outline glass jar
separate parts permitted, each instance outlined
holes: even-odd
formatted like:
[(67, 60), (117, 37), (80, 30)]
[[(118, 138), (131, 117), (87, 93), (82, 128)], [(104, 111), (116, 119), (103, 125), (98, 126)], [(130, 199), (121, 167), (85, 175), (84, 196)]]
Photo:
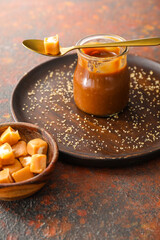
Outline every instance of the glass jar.
[[(75, 70), (73, 79), (74, 99), (75, 103), (79, 109), (87, 113), (99, 116), (107, 116), (116, 113), (120, 112), (128, 103), (129, 93), (130, 77), (127, 65), (127, 59), (128, 47), (104, 47), (102, 48), (92, 48), (81, 49), (77, 50), (78, 58), (77, 65)], [(124, 41), (126, 40), (118, 36), (112, 35), (93, 35), (84, 38), (77, 42), (77, 45), (80, 45), (88, 43), (102, 43), (120, 41)]]

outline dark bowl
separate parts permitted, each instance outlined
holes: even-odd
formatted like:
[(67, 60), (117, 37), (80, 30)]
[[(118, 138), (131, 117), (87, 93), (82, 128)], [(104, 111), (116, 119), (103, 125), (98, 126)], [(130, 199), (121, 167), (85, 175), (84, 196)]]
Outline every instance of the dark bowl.
[(19, 122), (10, 122), (8, 123), (4, 123), (0, 124), (0, 136), (4, 130), (10, 126), (14, 129), (19, 131), (21, 138), (27, 142), (32, 139), (35, 138), (41, 138), (47, 142), (48, 144), (47, 162), (47, 166), (45, 170), (41, 173), (28, 180), (22, 182), (12, 183), (6, 183), (0, 184), (0, 200), (10, 201), (25, 198), (32, 195), (33, 194), (42, 188), (51, 177), (53, 173), (54, 167), (55, 169), (55, 164), (58, 159), (58, 157), (59, 153), (57, 144), (54, 138), (47, 132), (43, 129), (35, 125), (29, 123)]

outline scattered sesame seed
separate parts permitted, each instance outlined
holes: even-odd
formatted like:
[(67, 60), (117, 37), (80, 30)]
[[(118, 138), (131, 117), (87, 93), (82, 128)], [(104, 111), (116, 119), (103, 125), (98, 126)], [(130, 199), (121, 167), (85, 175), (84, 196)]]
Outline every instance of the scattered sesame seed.
[[(110, 144), (114, 147), (116, 153), (130, 152), (141, 149), (155, 142), (160, 140), (160, 110), (158, 110), (160, 105), (160, 99), (159, 95), (160, 89), (160, 80), (154, 77), (154, 72), (151, 70), (148, 72), (135, 66), (129, 66), (130, 76), (131, 80), (130, 85), (130, 96), (127, 110), (125, 110), (118, 114), (118, 113), (104, 119), (98, 118), (92, 115), (82, 114), (73, 109), (73, 74), (76, 63), (76, 60), (72, 64), (63, 66), (65, 70), (57, 69), (54, 70), (50, 69), (44, 79), (37, 80), (33, 85), (33, 89), (27, 93), (27, 96), (29, 104), (24, 103), (22, 107), (22, 111), (26, 111), (28, 115), (28, 119), (32, 122), (40, 125), (46, 129), (54, 131), (54, 135), (58, 143), (73, 150), (81, 151), (83, 149), (89, 149), (95, 155), (102, 152), (106, 152), (106, 155), (110, 150)], [(51, 119), (49, 116), (52, 111), (54, 117), (56, 114), (56, 119)], [(152, 119), (154, 118), (155, 125), (152, 127)], [(123, 118), (123, 126), (121, 129), (121, 118)], [(94, 134), (97, 134), (96, 139)]]

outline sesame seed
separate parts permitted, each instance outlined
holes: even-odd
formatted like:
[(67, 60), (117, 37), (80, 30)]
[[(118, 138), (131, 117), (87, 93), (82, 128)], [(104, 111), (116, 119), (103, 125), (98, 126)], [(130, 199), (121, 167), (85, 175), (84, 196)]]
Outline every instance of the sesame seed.
[[(127, 109), (121, 112), (108, 117), (102, 120), (92, 115), (82, 114), (73, 108), (73, 74), (76, 63), (75, 60), (72, 64), (63, 66), (63, 69), (50, 69), (44, 79), (39, 79), (32, 85), (33, 89), (27, 92), (28, 104), (24, 103), (22, 107), (22, 111), (27, 113), (28, 119), (32, 122), (40, 125), (50, 131), (54, 131), (54, 135), (60, 145), (67, 147), (74, 151), (80, 151), (83, 149), (90, 149), (90, 153), (97, 154), (106, 152), (106, 155), (110, 150), (110, 143), (114, 148), (116, 153), (123, 153), (127, 151), (135, 151), (148, 147), (155, 142), (160, 140), (160, 111), (158, 111), (160, 104), (159, 91), (160, 93), (160, 80), (155, 77), (152, 70), (147, 71), (137, 66), (129, 66), (130, 76), (131, 80), (130, 85), (130, 95)], [(49, 117), (51, 112), (53, 112), (53, 120)], [(151, 120), (154, 118), (155, 125), (153, 127)], [(122, 120), (123, 118), (123, 126), (121, 129)]]

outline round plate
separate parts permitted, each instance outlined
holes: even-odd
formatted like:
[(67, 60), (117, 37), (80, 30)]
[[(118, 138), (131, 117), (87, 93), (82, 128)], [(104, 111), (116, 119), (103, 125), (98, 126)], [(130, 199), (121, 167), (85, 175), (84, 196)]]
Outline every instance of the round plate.
[(159, 95), (160, 91), (160, 64), (150, 60), (136, 56), (128, 55), (128, 65), (130, 70), (131, 82), (130, 97), (128, 105), (122, 112), (111, 117), (103, 118), (92, 116), (84, 113), (75, 106), (73, 98), (73, 88), (72, 83), (73, 75), (77, 60), (76, 54), (72, 54), (61, 58), (57, 58), (39, 65), (29, 72), (22, 78), (14, 89), (11, 101), (11, 108), (14, 119), (17, 121), (34, 123), (44, 128), (57, 139), (61, 156), (63, 156), (63, 160), (84, 165), (101, 166), (114, 166), (131, 163), (138, 160), (142, 161), (152, 154), (157, 153), (160, 149), (160, 99)]

